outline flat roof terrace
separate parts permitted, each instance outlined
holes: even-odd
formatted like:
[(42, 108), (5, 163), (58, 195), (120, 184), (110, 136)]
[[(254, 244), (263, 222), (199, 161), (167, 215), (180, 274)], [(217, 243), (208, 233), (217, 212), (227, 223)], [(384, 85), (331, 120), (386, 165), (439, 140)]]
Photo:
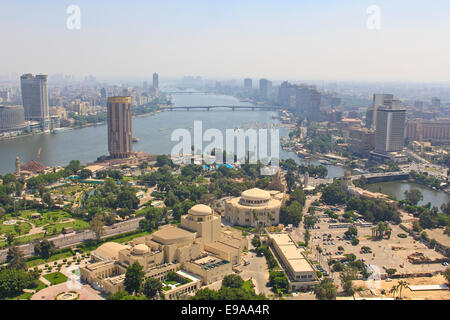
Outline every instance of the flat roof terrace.
[(270, 237), (275, 241), (278, 246), (291, 245), (295, 245), (294, 241), (291, 238), (287, 233), (277, 233), (273, 234), (270, 234)]
[(287, 233), (281, 233), (277, 234), (270, 234), (270, 236), (273, 240), (279, 249), (279, 254), (282, 255), (283, 260), (287, 261), (291, 270), (296, 273), (299, 272), (314, 272), (313, 268), (304, 256), (301, 249), (295, 243)]
[(209, 256), (206, 257), (202, 258), (195, 261), (193, 262), (198, 265), (203, 269), (206, 270), (208, 270), (224, 265), (229, 263), (230, 262), (222, 259)]

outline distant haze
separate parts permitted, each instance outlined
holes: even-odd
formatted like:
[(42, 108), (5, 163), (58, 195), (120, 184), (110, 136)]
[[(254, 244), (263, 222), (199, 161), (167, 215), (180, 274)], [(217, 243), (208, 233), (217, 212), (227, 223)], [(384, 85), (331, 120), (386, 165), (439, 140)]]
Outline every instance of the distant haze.
[[(0, 32), (1, 36), (0, 73), (60, 73), (80, 76), (90, 74), (100, 77), (148, 77), (155, 71), (163, 77), (179, 77), (190, 74), (206, 77), (253, 78), (265, 77), (275, 79), (287, 78), (386, 81), (404, 80), (413, 81), (448, 81), (450, 74), (450, 0), (370, 0), (308, 1), (229, 0), (225, 1), (205, 0), (124, 1), (50, 0), (30, 1), (18, 0), (0, 4)], [(81, 30), (69, 30), (66, 26), (68, 5), (77, 4), (81, 10)], [(366, 8), (376, 4), (381, 10), (380, 30), (369, 30), (366, 25), (369, 15)]]

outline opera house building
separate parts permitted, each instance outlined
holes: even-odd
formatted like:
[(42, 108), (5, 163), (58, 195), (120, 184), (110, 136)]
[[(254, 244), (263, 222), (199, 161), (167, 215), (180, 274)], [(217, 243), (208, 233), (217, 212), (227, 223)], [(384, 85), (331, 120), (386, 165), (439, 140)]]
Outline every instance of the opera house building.
[(285, 194), (279, 191), (274, 190), (268, 191), (256, 188), (253, 188), (242, 192), (241, 196), (230, 199), (225, 202), (225, 214), (224, 218), (233, 225), (250, 226), (256, 227), (260, 226), (265, 227), (267, 226), (278, 225), (279, 221), (280, 209), (283, 203)]
[(91, 263), (81, 269), (81, 279), (89, 283), (96, 288), (110, 294), (124, 289), (124, 283), (126, 268), (136, 262), (142, 265), (147, 277), (153, 277), (164, 281), (170, 271), (175, 271), (181, 284), (163, 292), (165, 299), (175, 299), (193, 293), (203, 285), (209, 284), (220, 280), (225, 276), (232, 273), (232, 267), (241, 263), (243, 251), (248, 247), (246, 238), (242, 236), (242, 232), (230, 227), (222, 227), (220, 216), (214, 213), (212, 209), (205, 205), (200, 204), (192, 207), (187, 214), (181, 217), (181, 222), (179, 227), (170, 224), (162, 226), (153, 234), (133, 239), (128, 245), (109, 242), (102, 245), (91, 253)]

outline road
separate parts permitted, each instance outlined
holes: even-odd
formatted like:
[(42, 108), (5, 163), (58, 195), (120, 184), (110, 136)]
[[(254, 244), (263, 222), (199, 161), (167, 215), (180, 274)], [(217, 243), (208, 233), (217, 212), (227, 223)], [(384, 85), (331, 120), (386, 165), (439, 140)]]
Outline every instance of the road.
[(244, 257), (245, 261), (251, 262), (246, 266), (242, 266), (242, 271), (239, 275), (246, 281), (251, 278), (255, 286), (255, 290), (256, 294), (265, 293), (263, 294), (268, 295), (274, 293), (266, 285), (269, 280), (269, 272), (266, 261), (265, 257), (258, 257), (254, 251), (254, 248), (250, 241), (249, 246), (249, 252)]

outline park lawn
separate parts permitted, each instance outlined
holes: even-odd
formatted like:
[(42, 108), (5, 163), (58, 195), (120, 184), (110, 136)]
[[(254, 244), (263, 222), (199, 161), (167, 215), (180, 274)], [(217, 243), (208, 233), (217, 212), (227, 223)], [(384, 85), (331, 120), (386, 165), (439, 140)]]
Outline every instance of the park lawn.
[(135, 215), (138, 216), (146, 215), (146, 214), (151, 208), (151, 206), (146, 206), (148, 207), (144, 207), (140, 209), (135, 212)]
[(5, 299), (6, 300), (29, 300), (33, 294), (33, 293), (24, 292), (14, 297), (10, 297)]
[(152, 233), (148, 231), (144, 231), (139, 233), (138, 233), (121, 237), (113, 240), (113, 242), (122, 243), (128, 242), (136, 238), (151, 234)]
[(59, 272), (55, 272), (42, 276), (46, 279), (51, 282), (52, 285), (55, 285), (66, 282), (68, 278), (68, 277), (63, 274)]
[[(33, 293), (25, 292), (24, 292), (14, 297), (7, 298), (6, 300), (29, 300), (33, 295)], [(28, 288), (34, 290), (37, 292), (47, 287), (44, 283), (38, 280), (38, 284), (36, 288)]]
[(45, 211), (41, 212), (41, 219), (31, 219), (31, 214), (39, 212), (36, 210), (23, 210), (13, 214), (15, 215), (9, 214), (5, 215), (0, 221), (1, 223), (6, 220), (22, 218), (28, 220), (32, 223), (37, 227), (38, 227), (60, 221), (67, 218), (71, 218), (70, 214), (62, 210)]
[(66, 186), (53, 190), (54, 193), (57, 193), (67, 195), (73, 195), (78, 192), (84, 190), (88, 188), (88, 187), (81, 185), (69, 185), (71, 186)]
[(73, 217), (68, 213), (64, 211), (60, 210), (55, 210), (57, 211), (51, 211), (42, 213), (42, 219), (35, 219), (33, 223), (37, 226), (42, 226), (48, 224), (56, 223), (61, 221), (64, 219), (69, 219)]
[(35, 288), (36, 292), (37, 292), (46, 288), (48, 286), (39, 280), (38, 281), (38, 286)]
[[(15, 225), (4, 225), (2, 222), (0, 225), (0, 234), (3, 233), (11, 233), (17, 236), (21, 235), (26, 234), (31, 230), (31, 226), (29, 223), (23, 222), (19, 222)], [(18, 230), (17, 231), (17, 226), (20, 229)]]
[(253, 285), (252, 280), (248, 280), (244, 282), (242, 286), (242, 290), (243, 289), (247, 291), (253, 291)]
[(51, 262), (66, 258), (69, 258), (73, 256), (73, 253), (69, 250), (66, 251), (54, 254), (47, 259), (39, 258), (31, 259), (27, 261), (27, 268), (32, 268), (36, 266), (50, 262)]
[(88, 229), (90, 226), (88, 222), (81, 220), (77, 219), (77, 220), (71, 222), (63, 223), (52, 224), (48, 226), (44, 227), (44, 228), (48, 233), (49, 234), (59, 234), (61, 233), (63, 228), (73, 227), (75, 231)]

